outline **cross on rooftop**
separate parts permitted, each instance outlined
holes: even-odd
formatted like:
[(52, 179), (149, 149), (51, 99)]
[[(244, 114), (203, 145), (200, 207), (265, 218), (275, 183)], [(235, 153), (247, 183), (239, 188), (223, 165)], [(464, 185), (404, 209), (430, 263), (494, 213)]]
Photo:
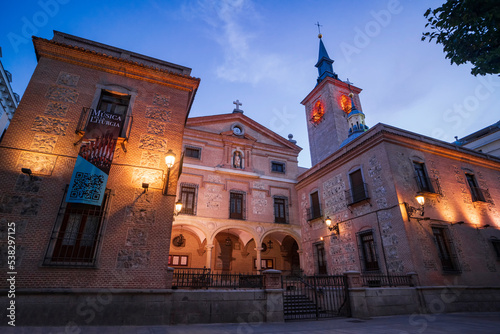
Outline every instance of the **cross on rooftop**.
[(319, 20), (315, 25), (317, 25), (318, 29), (318, 33), (321, 34), (320, 29), (321, 26), (323, 26), (319, 24)]
[(232, 103), (236, 105), (236, 108), (233, 110), (237, 111), (241, 111), (241, 109), (239, 107), (243, 104), (237, 99), (236, 101), (232, 101), (234, 102)]

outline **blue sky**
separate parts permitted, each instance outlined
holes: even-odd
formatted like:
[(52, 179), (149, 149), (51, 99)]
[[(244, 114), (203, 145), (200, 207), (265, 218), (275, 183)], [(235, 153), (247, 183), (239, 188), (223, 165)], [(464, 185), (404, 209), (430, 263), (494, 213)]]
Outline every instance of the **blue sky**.
[(304, 150), (299, 157), (299, 165), (309, 167), (310, 163), (304, 107), (300, 103), (315, 85), (317, 76), (318, 43), (316, 22), (320, 21), (323, 41), (334, 63), (334, 70), (342, 81), (348, 79), (362, 89), (360, 99), (368, 127), (380, 122), (450, 142), (500, 120), (500, 78), (496, 76), (473, 77), (469, 65), (453, 66), (444, 57), (441, 46), (419, 41), (426, 21), (423, 15), (426, 9), (438, 7), (444, 1), (368, 0), (306, 0), (274, 1), (256, 0), (118, 1), (41, 0), (37, 1), (10, 1), (2, 5), (0, 44), (3, 55), (1, 60), (5, 68), (13, 74), (13, 90), (22, 96), (37, 63), (30, 35), (51, 39), (53, 29), (143, 54), (192, 68), (192, 76), (202, 79), (190, 116), (232, 113), (234, 100), (240, 99), (245, 114), (286, 138), (290, 132)]

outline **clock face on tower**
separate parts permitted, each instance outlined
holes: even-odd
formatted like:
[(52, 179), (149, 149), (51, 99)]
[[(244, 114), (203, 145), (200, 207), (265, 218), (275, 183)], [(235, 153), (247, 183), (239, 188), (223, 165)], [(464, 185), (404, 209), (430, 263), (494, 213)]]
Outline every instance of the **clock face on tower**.
[(324, 109), (324, 105), (322, 101), (316, 101), (312, 110), (310, 121), (315, 125), (318, 125), (323, 119), (325, 111)]

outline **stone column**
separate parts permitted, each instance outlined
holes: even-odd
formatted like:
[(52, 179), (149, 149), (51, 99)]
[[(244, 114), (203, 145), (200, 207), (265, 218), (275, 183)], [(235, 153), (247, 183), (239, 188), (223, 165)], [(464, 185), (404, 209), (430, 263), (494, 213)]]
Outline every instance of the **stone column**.
[(298, 255), (299, 253), (300, 269), (303, 271), (301, 272), (305, 272), (303, 265), (304, 267), (304, 251), (302, 249), (298, 249), (300, 250), (297, 250)]
[(281, 281), (281, 270), (269, 269), (262, 272), (263, 275), (264, 287), (266, 294), (266, 322), (284, 322), (283, 303), (283, 291)]
[(419, 285), (418, 282), (418, 276), (416, 272), (409, 272), (408, 274), (407, 272), (408, 279), (409, 277), (410, 286), (415, 287)]
[(256, 268), (259, 273), (260, 273), (262, 269), (261, 264), (261, 251), (264, 249), (261, 247), (256, 247), (255, 249), (257, 254), (256, 257)]
[(210, 269), (211, 267), (212, 255), (212, 251), (214, 247), (214, 245), (212, 244), (207, 244), (205, 247), (205, 248), (207, 251), (206, 264), (206, 268)]
[(346, 271), (344, 274), (344, 275), (347, 279), (348, 284), (349, 288), (357, 288), (362, 287), (361, 276), (360, 272), (354, 271)]

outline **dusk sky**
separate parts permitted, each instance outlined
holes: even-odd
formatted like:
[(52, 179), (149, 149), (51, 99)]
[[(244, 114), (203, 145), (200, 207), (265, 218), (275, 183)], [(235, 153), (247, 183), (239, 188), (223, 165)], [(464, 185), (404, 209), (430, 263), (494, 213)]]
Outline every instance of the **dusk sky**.
[(171, 1), (99, 1), (43, 0), (39, 1), (9, 1), (2, 4), (1, 38), (2, 64), (13, 76), (12, 89), (22, 96), (36, 65), (36, 60), (31, 35), (51, 39), (55, 30), (146, 55), (192, 68), (192, 75), (202, 80), (190, 113), (190, 117), (231, 113), (235, 106), (231, 103), (238, 98), (246, 115), (286, 138), (290, 132), (303, 150), (299, 157), (299, 165), (309, 167), (310, 163), (304, 107), (300, 103), (316, 84), (319, 39), (316, 22), (320, 22), (325, 46), (334, 63), (334, 70), (344, 82), (347, 78), (362, 90), (360, 97), (367, 125), (371, 127), (380, 122), (449, 142), (492, 124), (500, 120), (500, 78), (495, 75), (473, 77), (470, 73), (470, 65), (453, 66), (444, 56), (442, 45), (420, 41), (426, 21), (423, 15), (426, 9), (439, 7), (444, 1), (407, 1), (303, 0), (281, 1), (233, 0), (213, 1), (205, 0)]

